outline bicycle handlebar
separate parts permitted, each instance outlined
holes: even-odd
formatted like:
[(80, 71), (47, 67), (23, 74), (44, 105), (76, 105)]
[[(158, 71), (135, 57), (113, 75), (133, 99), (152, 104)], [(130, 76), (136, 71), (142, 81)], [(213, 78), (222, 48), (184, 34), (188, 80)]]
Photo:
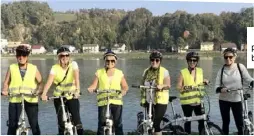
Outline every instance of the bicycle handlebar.
[[(6, 97), (22, 97), (23, 94), (23, 96), (27, 96), (34, 97), (39, 95), (35, 93), (30, 92), (32, 93), (15, 93), (11, 94), (13, 93), (8, 93), (8, 96)], [(2, 92), (1, 91), (1, 96), (3, 96)]]
[[(152, 86), (142, 85), (132, 85), (132, 88), (138, 88), (142, 89), (140, 88), (147, 89), (158, 89), (157, 86), (153, 86), (152, 84)], [(168, 89), (169, 88), (165, 87), (163, 88), (161, 89), (164, 90)]]
[[(66, 94), (69, 95), (73, 96), (74, 98), (75, 94), (74, 92), (61, 92), (63, 93), (59, 96), (56, 96), (48, 97), (48, 100), (62, 98), (60, 97), (65, 98), (67, 97)], [(82, 95), (81, 91), (80, 93), (79, 91), (79, 95)]]
[(120, 94), (121, 92), (121, 90), (112, 90), (114, 89), (106, 90), (101, 90), (97, 89), (93, 91), (98, 94), (107, 93), (116, 93)]

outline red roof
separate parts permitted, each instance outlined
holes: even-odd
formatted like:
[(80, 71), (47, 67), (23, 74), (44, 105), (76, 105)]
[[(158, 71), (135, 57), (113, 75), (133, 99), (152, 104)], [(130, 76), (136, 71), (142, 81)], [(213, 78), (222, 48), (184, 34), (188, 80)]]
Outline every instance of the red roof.
[(39, 49), (43, 46), (39, 45), (34, 45), (33, 44), (32, 49)]

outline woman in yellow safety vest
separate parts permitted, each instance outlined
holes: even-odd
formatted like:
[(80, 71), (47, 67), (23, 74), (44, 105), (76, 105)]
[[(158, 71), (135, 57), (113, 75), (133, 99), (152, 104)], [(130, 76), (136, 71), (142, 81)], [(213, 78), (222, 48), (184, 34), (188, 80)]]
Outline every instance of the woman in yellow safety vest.
[[(188, 64), (188, 68), (185, 68), (181, 70), (180, 74), (178, 79), (177, 88), (180, 92), (180, 100), (184, 114), (185, 117), (190, 117), (192, 116), (192, 112), (194, 111), (196, 115), (202, 115), (201, 106), (200, 102), (201, 102), (200, 96), (200, 92), (197, 90), (188, 90), (188, 91), (183, 88), (186, 86), (194, 86), (201, 85), (204, 83), (202, 82), (208, 83), (208, 80), (204, 79), (203, 78), (203, 72), (202, 68), (198, 67), (197, 66), (198, 62), (200, 58), (197, 52), (189, 52), (188, 54), (187, 52), (186, 59)], [(186, 132), (190, 134), (191, 132), (191, 122), (187, 122), (184, 124), (185, 132)], [(201, 132), (204, 127), (204, 122), (205, 121), (201, 120), (197, 122), (199, 122), (198, 128), (200, 135), (201, 133)]]
[[(34, 94), (34, 93), (38, 95), (42, 90), (43, 85), (42, 84), (42, 79), (41, 75), (36, 66), (30, 63), (28, 63), (28, 57), (30, 53), (30, 47), (29, 47), (25, 45), (21, 45), (16, 48), (16, 55), (17, 61), (18, 63), (11, 64), (6, 74), (2, 92), (2, 95), (7, 96), (9, 92), (9, 94), (17, 94), (21, 93), (28, 94)], [(25, 96), (24, 99), (25, 100), (24, 104), (29, 123), (32, 130), (33, 135), (39, 135), (41, 134), (38, 122), (38, 96), (30, 95), (32, 96)], [(21, 106), (21, 97), (10, 97), (9, 102), (9, 118), (8, 123), (9, 121), (7, 135), (16, 135), (16, 130), (18, 127), (18, 123), (21, 112), (22, 107)]]
[[(153, 103), (153, 111), (152, 109), (153, 117), (153, 122), (154, 122), (153, 126), (155, 131), (154, 130), (154, 135), (161, 135), (162, 133), (161, 134), (160, 124), (167, 109), (167, 105), (169, 100), (169, 90), (168, 90), (171, 86), (170, 76), (168, 70), (162, 66), (161, 67), (162, 55), (163, 54), (158, 51), (153, 51), (150, 55), (150, 64), (149, 68), (145, 69), (143, 73), (143, 75), (142, 84), (150, 86), (151, 85), (157, 86), (158, 89), (156, 90), (155, 95), (155, 100)], [(148, 109), (148, 102), (147, 98), (149, 98), (145, 91), (141, 90), (141, 106), (147, 107), (147, 111)]]
[[(74, 93), (74, 96), (70, 95), (66, 93), (66, 98), (65, 105), (68, 109), (72, 116), (72, 120), (74, 124), (76, 127), (78, 135), (82, 135), (83, 134), (83, 130), (82, 123), (80, 117), (80, 104), (78, 99), (79, 97), (80, 89), (79, 74), (79, 70), (78, 65), (76, 61), (70, 61), (70, 51), (67, 47), (63, 46), (57, 50), (57, 52), (59, 63), (56, 64), (52, 66), (47, 82), (45, 85), (42, 96), (41, 95), (42, 100), (47, 101), (47, 94), (48, 90), (54, 81), (54, 83), (56, 87), (53, 93), (54, 96), (59, 96), (64, 92), (70, 92)], [(64, 123), (62, 119), (62, 114), (61, 103), (60, 99), (54, 99), (54, 104), (56, 112), (58, 119), (58, 130), (60, 135), (64, 135)]]
[[(110, 108), (111, 114), (113, 117), (113, 125), (115, 130), (115, 134), (118, 135), (123, 135), (122, 114), (122, 107), (123, 103), (122, 98), (127, 92), (128, 88), (128, 85), (124, 76), (123, 72), (115, 67), (116, 66), (117, 58), (116, 54), (110, 50), (109, 50), (104, 54), (105, 66), (106, 67), (97, 70), (95, 74), (95, 77), (91, 85), (88, 89), (88, 90), (91, 94), (96, 88), (98, 84), (98, 90), (111, 90), (109, 89), (115, 90), (119, 90), (122, 92), (120, 93), (121, 94), (112, 92), (110, 95)], [(107, 103), (106, 94), (99, 94), (97, 95), (98, 115), (98, 126), (97, 135), (102, 135), (103, 133), (103, 125), (106, 121), (105, 112), (106, 114)]]

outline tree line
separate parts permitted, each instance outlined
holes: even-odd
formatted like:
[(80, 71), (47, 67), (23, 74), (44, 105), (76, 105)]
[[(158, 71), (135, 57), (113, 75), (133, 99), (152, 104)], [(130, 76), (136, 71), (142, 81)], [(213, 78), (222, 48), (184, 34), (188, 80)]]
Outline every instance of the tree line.
[[(79, 11), (55, 12), (52, 10), (46, 2), (26, 1), (18, 1), (20, 2), (5, 3), (1, 5), (1, 30), (6, 39), (10, 41), (21, 41), (25, 43), (45, 45), (44, 46), (48, 49), (56, 48), (64, 44), (73, 45), (80, 50), (84, 44), (98, 44), (105, 47), (110, 47), (115, 43), (125, 43), (130, 50), (144, 50), (148, 48), (155, 49), (168, 49), (171, 47), (183, 47), (188, 44), (192, 48), (198, 48), (201, 42), (213, 42), (217, 43), (228, 42), (235, 42), (239, 48), (241, 44), (247, 43), (247, 27), (253, 27), (253, 7), (249, 8), (243, 8), (238, 12), (223, 12), (219, 15), (211, 13), (191, 14), (184, 11), (177, 11), (173, 13), (167, 13), (161, 16), (154, 16), (147, 8), (138, 8), (133, 11), (128, 11), (117, 9), (80, 9)], [(60, 21), (56, 20), (56, 17), (59, 13), (73, 15), (74, 19), (66, 21)], [(190, 33), (188, 37), (184, 36), (184, 32), (188, 32)]]

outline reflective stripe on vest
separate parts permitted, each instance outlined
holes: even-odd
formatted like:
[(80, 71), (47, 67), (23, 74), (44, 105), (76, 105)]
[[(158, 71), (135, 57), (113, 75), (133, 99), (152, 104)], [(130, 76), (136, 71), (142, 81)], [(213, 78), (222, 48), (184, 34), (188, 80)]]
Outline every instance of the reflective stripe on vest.
[[(54, 96), (59, 96), (63, 93), (61, 92), (71, 92), (76, 90), (76, 88), (74, 82), (75, 78), (74, 80), (74, 73), (72, 65), (72, 62), (69, 62), (69, 66), (68, 64), (69, 69), (68, 73), (64, 81), (62, 82), (61, 82), (63, 79), (67, 71), (68, 70), (64, 71), (62, 67), (58, 64), (53, 65), (52, 68), (53, 69), (55, 73), (54, 82), (56, 85), (60, 82), (62, 83), (56, 87), (53, 93)], [(69, 100), (73, 98), (73, 96), (66, 94), (68, 100)]]
[[(196, 67), (196, 82), (194, 82), (194, 79), (190, 73), (188, 69), (189, 68), (186, 68), (182, 70), (181, 69), (181, 73), (183, 78), (184, 84), (184, 86), (197, 86), (199, 84), (203, 83), (203, 70), (200, 68)], [(194, 89), (195, 90), (191, 90), (186, 92), (180, 93), (180, 101), (182, 105), (191, 104), (199, 104), (201, 102), (200, 99), (203, 95), (203, 93), (200, 94), (200, 92), (198, 90)]]
[[(162, 104), (168, 104), (169, 98), (169, 91), (167, 90), (163, 90), (161, 91), (156, 91), (155, 98), (156, 96), (155, 101), (155, 103)], [(164, 78), (164, 74), (166, 70), (164, 67), (160, 66), (159, 75), (159, 84), (163, 84)], [(143, 105), (146, 101), (146, 95), (145, 97), (146, 93), (142, 90), (141, 91), (141, 103), (143, 103)], [(145, 73), (149, 68), (148, 68), (143, 72)]]
[[(27, 68), (23, 81), (22, 79), (19, 68), (18, 64), (14, 64), (10, 65), (11, 82), (10, 83), (9, 88), (10, 94), (17, 94), (21, 93), (30, 94), (35, 93), (37, 88), (36, 77), (37, 68), (35, 65), (28, 63), (27, 64)], [(32, 103), (38, 103), (38, 97), (24, 96), (24, 98), (27, 102)], [(20, 103), (21, 101), (21, 97), (10, 97), (9, 101), (12, 103)]]
[[(97, 74), (99, 82), (99, 90), (121, 90), (121, 82), (123, 75), (122, 71), (116, 68), (115, 67), (113, 78), (112, 76), (111, 84), (109, 84), (109, 79), (106, 72), (105, 68), (102, 68), (96, 71)], [(119, 94), (114, 92), (114, 93), (109, 94), (110, 96), (109, 103), (112, 104), (119, 105), (123, 105), (122, 96), (122, 94)], [(97, 105), (99, 106), (103, 106), (107, 105), (107, 95), (106, 93), (102, 93), (97, 95)]]

